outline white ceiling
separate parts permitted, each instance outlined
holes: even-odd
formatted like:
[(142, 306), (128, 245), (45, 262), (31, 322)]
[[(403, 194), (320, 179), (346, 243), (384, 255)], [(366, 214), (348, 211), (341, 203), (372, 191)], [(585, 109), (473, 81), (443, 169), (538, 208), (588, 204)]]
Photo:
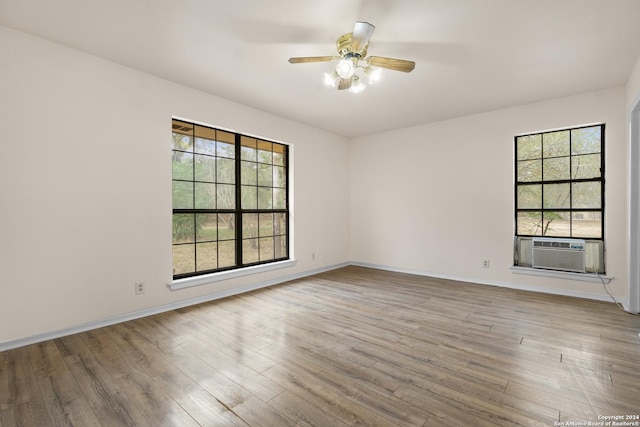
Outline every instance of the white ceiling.
[[(252, 107), (346, 136), (353, 137), (625, 84), (640, 53), (640, 0), (234, 0), (0, 0), (0, 24)], [(417, 68), (409, 74), (386, 70), (380, 83), (357, 95), (329, 88), (322, 84), (323, 73), (332, 69), (332, 63), (288, 64), (288, 57), (334, 55), (336, 38), (351, 31), (356, 20), (368, 21), (377, 27), (369, 43), (369, 55), (415, 60)]]

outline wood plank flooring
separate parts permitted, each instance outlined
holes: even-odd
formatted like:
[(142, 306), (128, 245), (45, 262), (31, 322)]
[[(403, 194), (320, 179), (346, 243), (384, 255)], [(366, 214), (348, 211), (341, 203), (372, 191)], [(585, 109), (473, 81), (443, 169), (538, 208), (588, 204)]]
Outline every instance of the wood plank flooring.
[(477, 426), (552, 425), (563, 422), (598, 422), (601, 415), (640, 415), (640, 318), (620, 311), (614, 304), (469, 284), (355, 267), (348, 267), (250, 293), (11, 350), (0, 353), (0, 425), (7, 426), (355, 426)]

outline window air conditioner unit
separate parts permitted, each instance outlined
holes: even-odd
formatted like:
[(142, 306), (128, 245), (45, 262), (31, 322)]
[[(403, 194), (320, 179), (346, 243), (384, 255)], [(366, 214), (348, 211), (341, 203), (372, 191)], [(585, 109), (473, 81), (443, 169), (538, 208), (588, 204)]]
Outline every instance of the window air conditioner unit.
[(575, 239), (547, 238), (532, 238), (532, 267), (537, 268), (566, 271), (579, 272), (585, 273), (585, 240)]

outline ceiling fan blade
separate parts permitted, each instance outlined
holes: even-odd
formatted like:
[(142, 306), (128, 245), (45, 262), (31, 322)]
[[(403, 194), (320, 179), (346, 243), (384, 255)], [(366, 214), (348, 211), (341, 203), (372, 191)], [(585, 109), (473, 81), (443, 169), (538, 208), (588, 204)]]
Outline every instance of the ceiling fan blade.
[(375, 29), (375, 26), (369, 23), (359, 21), (355, 24), (351, 39), (351, 52), (359, 52), (363, 50), (367, 47), (369, 40)]
[(288, 62), (293, 64), (298, 63), (304, 63), (323, 62), (327, 62), (336, 59), (340, 58), (339, 57), (333, 56), (319, 56), (317, 57), (295, 57), (289, 58)]
[(383, 57), (372, 56), (367, 58), (370, 65), (387, 69), (404, 72), (408, 72), (412, 71), (415, 67), (415, 62), (406, 60)]
[(348, 79), (342, 78), (341, 78), (338, 85), (338, 90), (345, 90), (350, 88), (352, 84), (352, 78), (346, 78)]

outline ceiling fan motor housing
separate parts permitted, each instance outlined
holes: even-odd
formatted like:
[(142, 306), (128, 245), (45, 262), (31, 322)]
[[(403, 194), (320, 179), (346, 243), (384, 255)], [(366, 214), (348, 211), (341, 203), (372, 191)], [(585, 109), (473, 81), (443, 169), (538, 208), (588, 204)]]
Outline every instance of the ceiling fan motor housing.
[(340, 56), (343, 57), (352, 56), (358, 59), (364, 58), (366, 56), (367, 52), (368, 43), (359, 51), (356, 52), (351, 50), (352, 42), (352, 33), (347, 33), (338, 38), (336, 44), (337, 49)]

